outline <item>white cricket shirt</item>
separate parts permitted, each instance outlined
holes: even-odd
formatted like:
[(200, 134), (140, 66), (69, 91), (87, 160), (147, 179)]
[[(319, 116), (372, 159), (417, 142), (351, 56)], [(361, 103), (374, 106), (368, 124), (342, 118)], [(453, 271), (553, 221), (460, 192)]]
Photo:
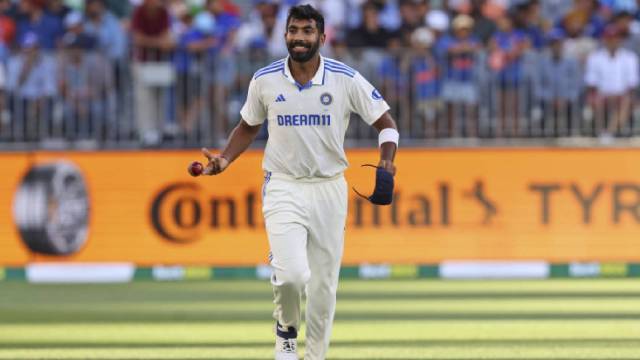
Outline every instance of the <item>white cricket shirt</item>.
[(607, 49), (600, 49), (590, 54), (587, 61), (585, 75), (585, 82), (588, 86), (595, 87), (601, 95), (610, 96), (615, 96), (624, 94), (638, 86), (639, 80), (638, 58), (636, 54), (631, 51), (624, 48), (618, 48), (613, 56)]
[(244, 121), (253, 126), (258, 125), (267, 120), (269, 136), (263, 161), (263, 170), (290, 175), (296, 178), (331, 177), (340, 174), (347, 168), (348, 164), (343, 146), (351, 112), (359, 114), (364, 121), (371, 125), (390, 109), (378, 91), (362, 76), (356, 71), (342, 63), (322, 56), (317, 73), (307, 85), (298, 84), (290, 73), (287, 57), (257, 71), (249, 85), (247, 100), (240, 112)]

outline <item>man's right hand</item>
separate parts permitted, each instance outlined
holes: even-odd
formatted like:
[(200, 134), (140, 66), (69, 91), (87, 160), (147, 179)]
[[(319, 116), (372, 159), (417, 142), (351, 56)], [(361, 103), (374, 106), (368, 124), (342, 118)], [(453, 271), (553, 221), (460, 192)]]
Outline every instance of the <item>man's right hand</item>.
[(215, 175), (219, 174), (225, 170), (228, 166), (229, 162), (226, 158), (221, 155), (214, 155), (209, 152), (207, 148), (202, 148), (202, 152), (204, 156), (209, 160), (203, 171), (203, 175)]

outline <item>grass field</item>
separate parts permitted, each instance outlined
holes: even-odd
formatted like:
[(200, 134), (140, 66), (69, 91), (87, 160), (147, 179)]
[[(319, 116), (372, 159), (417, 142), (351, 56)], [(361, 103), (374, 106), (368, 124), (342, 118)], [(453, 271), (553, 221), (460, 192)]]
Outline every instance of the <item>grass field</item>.
[[(329, 359), (470, 359), (640, 359), (640, 280), (571, 280), (475, 282), (449, 281), (350, 281), (341, 282), (333, 340)], [(256, 359), (272, 359), (271, 291), (267, 282), (249, 281), (212, 281), (207, 282), (158, 283), (148, 282), (117, 285), (32, 285), (14, 282), (0, 283), (0, 359)]]

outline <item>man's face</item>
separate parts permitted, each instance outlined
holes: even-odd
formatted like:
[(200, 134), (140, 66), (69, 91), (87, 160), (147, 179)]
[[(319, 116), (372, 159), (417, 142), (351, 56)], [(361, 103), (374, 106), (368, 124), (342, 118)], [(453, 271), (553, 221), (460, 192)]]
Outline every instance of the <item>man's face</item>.
[(622, 41), (621, 37), (616, 35), (617, 36), (610, 36), (606, 38), (605, 37), (604, 43), (607, 48), (612, 51), (613, 51), (617, 50), (620, 46)]
[(207, 8), (210, 12), (214, 14), (218, 14), (220, 13), (224, 10), (222, 2), (218, 0), (210, 0), (207, 4)]
[(88, 16), (93, 17), (98, 16), (102, 13), (103, 7), (102, 3), (99, 1), (91, 1), (87, 3), (86, 10)]
[(466, 39), (470, 37), (471, 33), (471, 28), (461, 27), (454, 30), (454, 32), (455, 36), (460, 39)]
[(10, 4), (9, 0), (0, 0), (0, 12), (8, 11), (11, 7), (11, 2)]
[(325, 35), (319, 33), (315, 20), (290, 19), (285, 35), (285, 39), (289, 54), (294, 61), (299, 62), (306, 62), (310, 60), (316, 55), (319, 50), (319, 47), (324, 44), (325, 39)]

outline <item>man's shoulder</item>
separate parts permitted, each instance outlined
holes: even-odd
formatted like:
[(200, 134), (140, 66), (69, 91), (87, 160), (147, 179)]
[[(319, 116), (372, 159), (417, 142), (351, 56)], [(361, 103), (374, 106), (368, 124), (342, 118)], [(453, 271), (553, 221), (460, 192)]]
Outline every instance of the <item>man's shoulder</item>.
[(266, 66), (259, 69), (254, 73), (253, 80), (261, 79), (263, 81), (271, 75), (284, 71), (284, 69), (286, 58), (284, 58), (271, 63)]
[(358, 73), (357, 71), (344, 63), (340, 61), (330, 58), (324, 57), (324, 66), (326, 71), (346, 77), (352, 79), (354, 79)]
[(588, 60), (592, 60), (593, 61), (595, 60), (600, 61), (607, 60), (608, 56), (607, 51), (605, 48), (600, 47), (588, 54)]
[(622, 46), (619, 50), (621, 56), (623, 56), (628, 59), (636, 60), (638, 59), (638, 55), (633, 51), (627, 48), (623, 47)]

